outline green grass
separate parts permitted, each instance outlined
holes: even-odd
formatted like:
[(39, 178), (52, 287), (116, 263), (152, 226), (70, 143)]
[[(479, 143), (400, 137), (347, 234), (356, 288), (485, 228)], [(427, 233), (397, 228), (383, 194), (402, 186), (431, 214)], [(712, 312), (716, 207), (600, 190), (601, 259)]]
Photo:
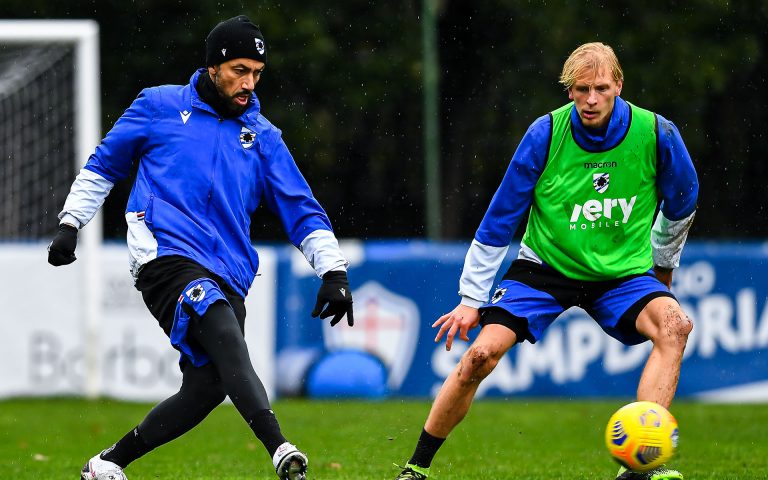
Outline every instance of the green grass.
[[(586, 401), (477, 401), (463, 423), (454, 431), (433, 462), (432, 477), (438, 480), (507, 479), (543, 480), (568, 479), (613, 479), (617, 470), (603, 447), (604, 424), (620, 402)], [(281, 401), (273, 405), (286, 436), (308, 453), (310, 460), (310, 479), (390, 480), (398, 473), (392, 462), (402, 464), (409, 458), (430, 406), (428, 402), (390, 400), (376, 403), (344, 401), (335, 402)], [(83, 463), (98, 451), (110, 445), (141, 420), (151, 405), (108, 401), (88, 401), (76, 399), (14, 399), (0, 402), (0, 479), (75, 479)], [(671, 463), (691, 480), (768, 479), (768, 405), (718, 405), (676, 402), (672, 410), (681, 425), (679, 456)], [(217, 408), (200, 426), (177, 440), (159, 448), (126, 468), (129, 479), (206, 479), (229, 480), (276, 479), (269, 457), (231, 405)]]

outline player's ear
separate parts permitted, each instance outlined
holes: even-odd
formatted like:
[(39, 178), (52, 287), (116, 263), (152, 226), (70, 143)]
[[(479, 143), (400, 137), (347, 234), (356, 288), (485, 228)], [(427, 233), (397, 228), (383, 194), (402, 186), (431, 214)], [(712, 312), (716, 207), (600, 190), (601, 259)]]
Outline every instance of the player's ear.
[(215, 65), (213, 66), (209, 66), (207, 67), (209, 75), (213, 78), (216, 74), (218, 70), (217, 66)]
[(617, 95), (620, 95), (621, 93), (622, 88), (623, 84), (623, 80), (619, 80), (617, 83)]

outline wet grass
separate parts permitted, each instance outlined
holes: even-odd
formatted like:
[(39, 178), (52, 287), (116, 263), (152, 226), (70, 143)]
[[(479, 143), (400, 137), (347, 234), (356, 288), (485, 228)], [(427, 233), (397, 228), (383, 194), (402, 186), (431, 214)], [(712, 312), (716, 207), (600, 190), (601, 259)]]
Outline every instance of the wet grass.
[[(603, 447), (604, 424), (621, 402), (589, 401), (516, 400), (503, 401), (477, 400), (469, 414), (449, 438), (434, 460), (431, 477), (439, 480), (506, 479), (613, 479), (617, 470)], [(310, 479), (393, 479), (398, 472), (393, 463), (402, 464), (409, 458), (430, 406), (429, 402), (390, 400), (382, 402), (283, 400), (273, 405), (286, 436), (310, 456)], [(109, 446), (140, 421), (152, 405), (103, 400), (57, 399), (17, 399), (0, 401), (0, 478), (75, 479), (83, 463), (98, 451)], [(671, 465), (684, 472), (686, 479), (768, 479), (768, 443), (765, 429), (768, 424), (768, 405), (723, 405), (677, 402), (672, 409), (680, 424), (680, 449)], [(222, 405), (194, 430), (131, 464), (125, 471), (130, 479), (276, 479), (268, 455), (231, 405)]]

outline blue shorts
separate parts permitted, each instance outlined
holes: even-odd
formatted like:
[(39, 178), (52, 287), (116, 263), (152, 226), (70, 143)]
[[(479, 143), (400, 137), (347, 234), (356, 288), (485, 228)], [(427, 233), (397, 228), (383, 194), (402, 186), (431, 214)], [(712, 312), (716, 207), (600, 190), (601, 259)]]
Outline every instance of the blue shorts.
[(635, 324), (638, 315), (651, 300), (658, 297), (668, 297), (675, 298), (668, 288), (657, 279), (651, 270), (645, 273), (604, 281), (581, 281), (568, 278), (548, 266), (525, 260), (514, 260), (489, 303), (480, 307), (481, 325), (500, 324), (507, 326), (517, 334), (518, 343), (527, 340), (533, 344), (540, 339), (547, 327), (562, 313), (570, 307), (576, 306), (585, 310), (607, 334), (626, 345), (636, 345), (648, 339), (637, 331)]

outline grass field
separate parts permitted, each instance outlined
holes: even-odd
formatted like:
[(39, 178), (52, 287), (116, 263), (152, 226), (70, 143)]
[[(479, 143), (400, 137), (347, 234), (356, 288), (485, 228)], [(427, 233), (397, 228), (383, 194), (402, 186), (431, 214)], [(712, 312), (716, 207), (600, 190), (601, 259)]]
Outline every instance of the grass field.
[[(617, 469), (603, 448), (604, 423), (621, 402), (589, 402), (516, 400), (496, 401), (477, 401), (463, 423), (456, 429), (434, 460), (431, 477), (439, 480), (508, 479), (613, 479)], [(391, 400), (377, 403), (345, 401), (328, 402), (278, 401), (274, 406), (286, 436), (308, 453), (310, 460), (310, 479), (393, 479), (398, 470), (392, 463), (404, 463), (409, 457), (429, 408), (429, 402)], [(0, 479), (76, 479), (83, 462), (136, 425), (151, 406), (142, 404), (72, 399), (19, 399), (0, 402)], [(679, 455), (671, 464), (684, 472), (686, 480), (768, 479), (768, 405), (718, 405), (678, 402), (671, 408), (681, 426)], [(222, 405), (193, 431), (137, 460), (125, 470), (130, 479), (204, 479), (233, 480), (276, 479), (269, 457), (231, 405)]]

